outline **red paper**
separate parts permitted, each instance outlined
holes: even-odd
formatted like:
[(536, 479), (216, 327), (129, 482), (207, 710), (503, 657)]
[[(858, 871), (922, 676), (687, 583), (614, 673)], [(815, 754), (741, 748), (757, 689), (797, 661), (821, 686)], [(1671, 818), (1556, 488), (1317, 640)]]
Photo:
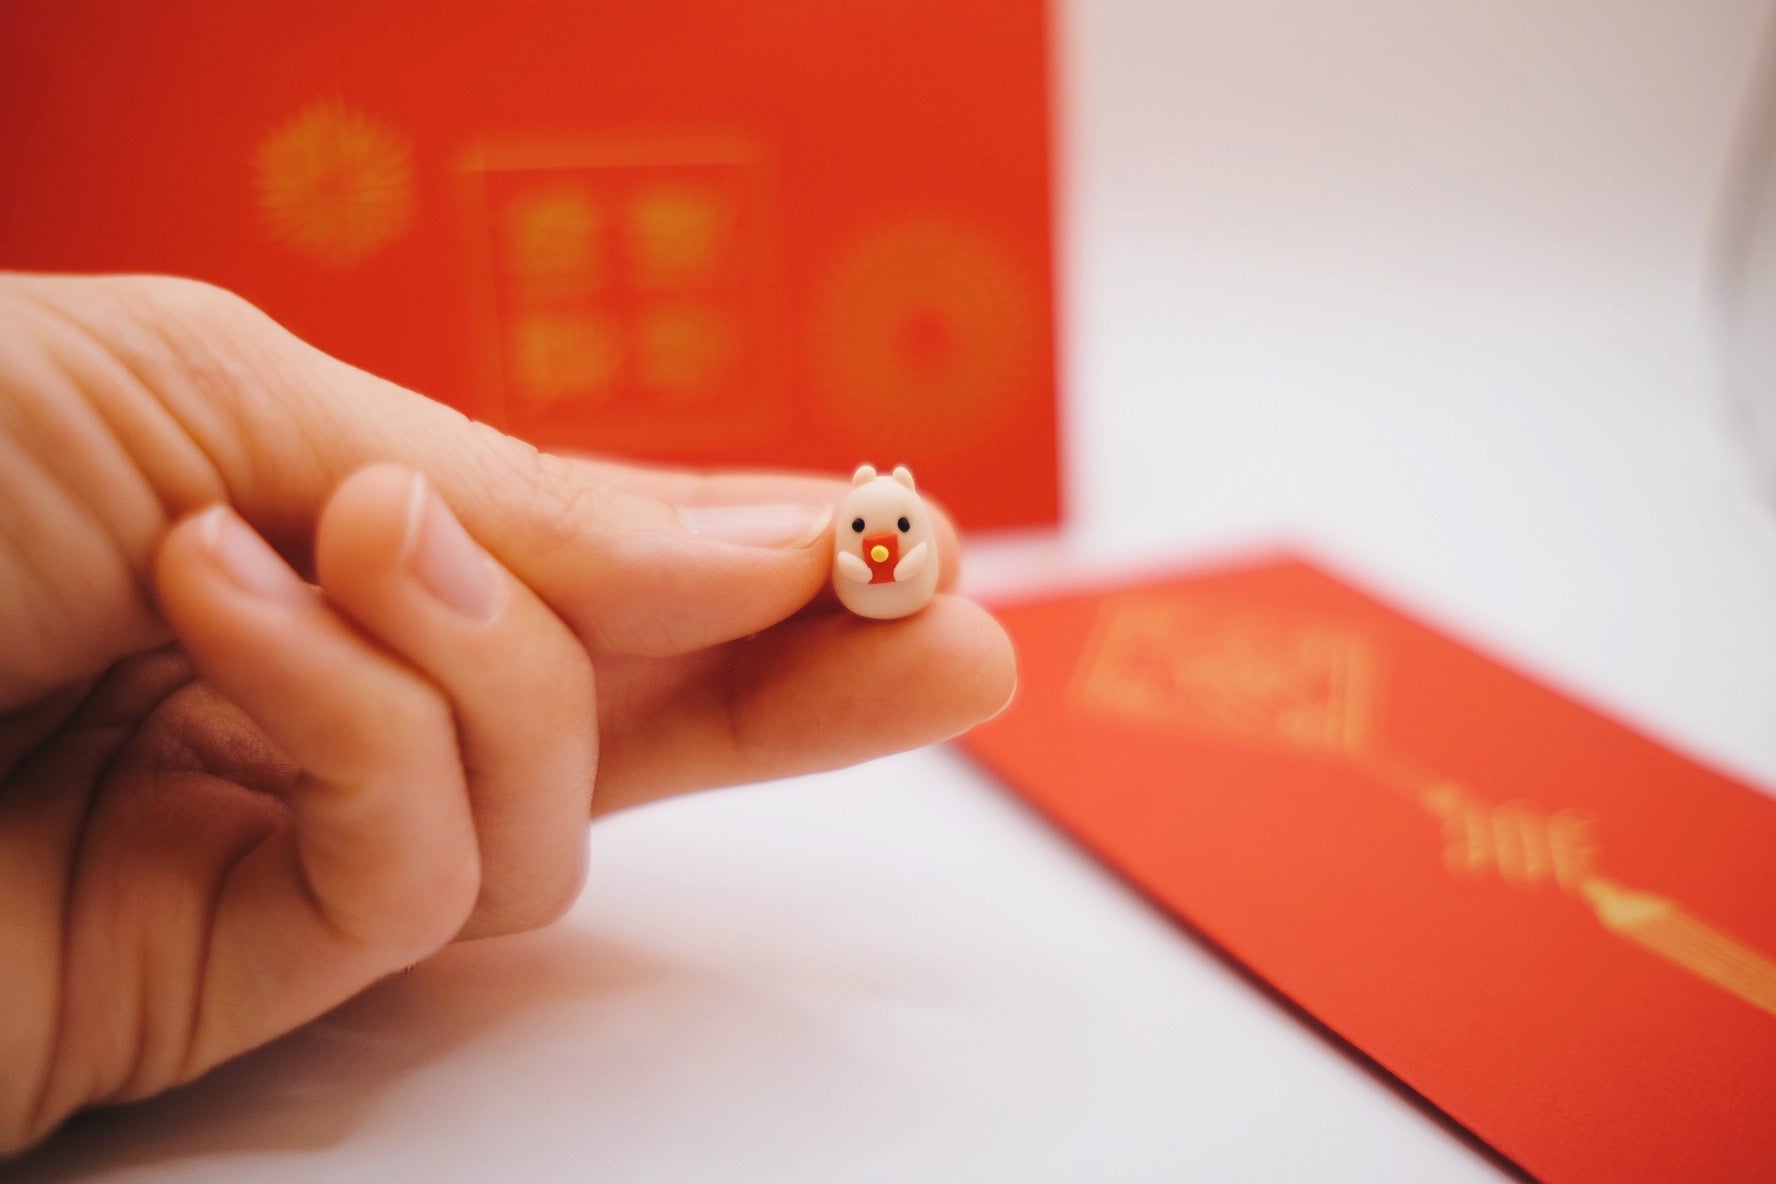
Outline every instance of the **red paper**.
[(689, 0), (636, 4), (252, 0), (241, 4), (8, 1), (0, 23), (0, 268), (180, 272), (235, 288), (320, 347), (547, 446), (616, 451), (669, 461), (831, 467), (906, 464), (971, 527), (1053, 522), (1058, 514), (1051, 286), (1046, 33), (1040, 0), (975, 5), (936, 0), (780, 0), (752, 5)]
[(1474, 652), (1301, 562), (1282, 561), (1014, 606), (1002, 614), (1020, 649), (1022, 692), (1010, 711), (965, 739), (966, 748), (1133, 883), (1509, 1159), (1550, 1184), (1776, 1180), (1776, 802)]

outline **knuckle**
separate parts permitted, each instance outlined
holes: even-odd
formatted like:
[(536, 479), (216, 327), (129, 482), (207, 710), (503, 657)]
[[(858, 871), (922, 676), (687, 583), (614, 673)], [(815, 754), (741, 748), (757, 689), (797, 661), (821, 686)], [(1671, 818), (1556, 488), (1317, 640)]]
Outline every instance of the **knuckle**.
[(276, 323), (247, 300), (228, 289), (203, 281), (171, 276), (128, 276), (115, 279), (114, 295), (121, 309), (130, 316), (139, 332), (131, 336), (144, 350), (153, 349), (187, 367), (200, 366), (222, 367), (239, 343), (262, 338)]
[(122, 276), (117, 282), (139, 302), (162, 313), (189, 319), (215, 319), (237, 316), (244, 311), (256, 311), (248, 301), (227, 289), (207, 281), (183, 277), (162, 275)]
[(259, 340), (274, 322), (243, 298), (227, 290), (201, 281), (163, 277), (140, 277), (129, 295), (129, 305), (148, 341), (159, 347), (164, 359), (176, 363), (192, 382), (210, 394), (231, 388), (240, 366), (243, 343)]
[(588, 537), (600, 535), (617, 509), (620, 494), (608, 481), (587, 474), (568, 459), (526, 447), (526, 451), (514, 457), (514, 462), (521, 466), (523, 478), (540, 504), (549, 511), (541, 515), (541, 524), (549, 536), (548, 541), (563, 544), (584, 544)]
[(203, 281), (161, 276), (119, 278), (116, 298), (121, 314), (115, 337), (117, 350), (193, 443), (216, 474), (216, 483), (240, 497), (261, 496), (288, 483), (290, 458), (322, 453), (326, 437), (318, 434), (314, 390), (324, 389), (308, 381), (322, 355), (307, 346), (248, 300), (231, 291)]

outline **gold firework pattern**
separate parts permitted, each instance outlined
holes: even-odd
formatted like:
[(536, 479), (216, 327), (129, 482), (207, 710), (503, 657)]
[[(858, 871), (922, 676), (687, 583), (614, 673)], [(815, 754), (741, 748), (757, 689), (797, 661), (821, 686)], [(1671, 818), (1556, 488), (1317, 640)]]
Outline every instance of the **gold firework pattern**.
[(325, 99), (307, 106), (276, 128), (258, 145), (254, 166), (259, 211), (272, 238), (327, 266), (347, 269), (398, 239), (412, 221), (414, 202), (412, 151), (401, 135), (338, 99)]
[(845, 431), (861, 442), (903, 434), (907, 423), (923, 424), (922, 452), (959, 456), (1003, 425), (1038, 378), (1043, 342), (1035, 283), (1021, 269), (1016, 255), (985, 228), (946, 219), (909, 216), (870, 226), (838, 254), (815, 299), (811, 357), (819, 389)]

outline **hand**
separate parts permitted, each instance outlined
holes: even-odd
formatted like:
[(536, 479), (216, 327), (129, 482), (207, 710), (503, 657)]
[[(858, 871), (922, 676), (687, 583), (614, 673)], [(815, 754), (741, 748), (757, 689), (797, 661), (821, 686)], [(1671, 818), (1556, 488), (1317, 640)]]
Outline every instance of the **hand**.
[[(979, 609), (947, 595), (908, 620), (871, 623), (837, 610), (830, 599), (831, 510), (848, 486), (843, 480), (739, 475), (701, 476), (552, 457), (311, 349), (233, 296), (184, 280), (0, 277), (0, 1155), (27, 1146), (80, 1107), (152, 1095), (290, 1029), (458, 938), (533, 928), (561, 914), (582, 884), (587, 818), (679, 791), (826, 768), (946, 737), (995, 712), (1010, 696), (1014, 663), (1004, 633)], [(954, 573), (955, 531), (942, 524), (943, 571)]]

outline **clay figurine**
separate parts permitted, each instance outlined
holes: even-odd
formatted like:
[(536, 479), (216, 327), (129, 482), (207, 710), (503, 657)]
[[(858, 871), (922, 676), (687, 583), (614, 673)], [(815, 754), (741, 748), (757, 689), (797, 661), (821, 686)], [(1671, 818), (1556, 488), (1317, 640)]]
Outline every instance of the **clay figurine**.
[(842, 603), (855, 614), (879, 620), (905, 617), (923, 608), (934, 596), (939, 574), (939, 557), (930, 514), (915, 489), (913, 476), (905, 466), (896, 467), (890, 475), (879, 475), (874, 467), (865, 463), (853, 473), (853, 487), (842, 502), (835, 521), (834, 589)]

